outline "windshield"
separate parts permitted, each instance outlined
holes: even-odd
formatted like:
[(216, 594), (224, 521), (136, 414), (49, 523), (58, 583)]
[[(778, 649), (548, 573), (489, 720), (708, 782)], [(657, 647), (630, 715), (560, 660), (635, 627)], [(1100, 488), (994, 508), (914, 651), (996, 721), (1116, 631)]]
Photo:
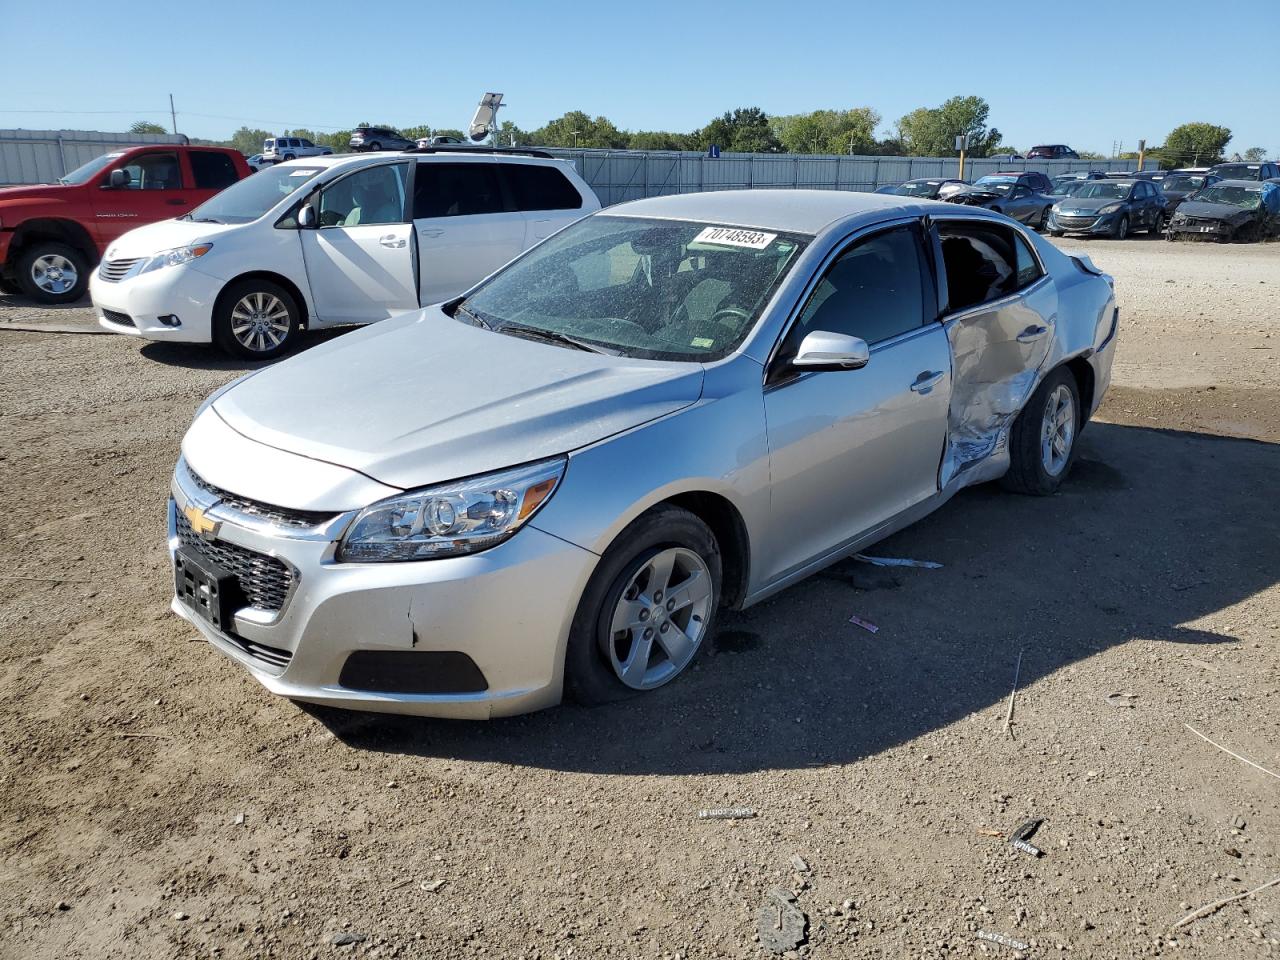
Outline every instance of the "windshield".
[(247, 223), (259, 218), (285, 198), (296, 192), (325, 168), (318, 166), (300, 166), (289, 164), (265, 169), (231, 185), (191, 212), (190, 219), (197, 221), (233, 224)]
[(1212, 172), (1223, 179), (1246, 180), (1261, 180), (1261, 165), (1237, 164), (1229, 164), (1215, 167)]
[(548, 334), (630, 357), (671, 360), (715, 360), (728, 354), (745, 338), (777, 283), (794, 262), (808, 239), (797, 235), (695, 223), (595, 215), (570, 226), (494, 276), (457, 307), (457, 314), (511, 335)]
[(86, 183), (111, 165), (113, 161), (123, 156), (123, 152), (115, 152), (100, 156), (77, 168), (68, 174), (60, 178), (57, 182), (62, 184), (77, 185)]
[(1177, 175), (1166, 177), (1161, 183), (1161, 188), (1167, 192), (1192, 192), (1204, 186), (1206, 177), (1202, 176)]
[(981, 178), (975, 183), (975, 187), (988, 192), (1006, 195), (1012, 191), (1017, 181), (1015, 177), (1005, 177), (987, 176)]
[(1073, 179), (1056, 184), (1049, 192), (1049, 196), (1070, 196), (1076, 194), (1087, 181)]
[(897, 187), (894, 192), (900, 195), (930, 197), (930, 198), (936, 195), (941, 185), (941, 181), (909, 181)]
[(1087, 181), (1073, 194), (1077, 199), (1105, 199), (1122, 200), (1128, 197), (1132, 188), (1132, 184), (1123, 182)]
[(1246, 209), (1255, 209), (1260, 206), (1262, 199), (1262, 189), (1238, 186), (1215, 185), (1204, 190), (1196, 195), (1195, 200), (1199, 202), (1226, 204)]

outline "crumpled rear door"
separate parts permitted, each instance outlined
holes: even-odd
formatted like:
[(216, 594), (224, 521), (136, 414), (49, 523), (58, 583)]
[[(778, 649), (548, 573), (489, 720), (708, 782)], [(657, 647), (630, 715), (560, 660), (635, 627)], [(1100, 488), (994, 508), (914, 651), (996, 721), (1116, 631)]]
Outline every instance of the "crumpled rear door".
[(946, 450), (939, 482), (944, 486), (960, 473), (988, 458), (1006, 438), (1005, 432), (1033, 391), (1053, 340), (1058, 297), (1052, 279), (1047, 276), (1016, 294), (963, 312), (944, 322), (952, 353), (953, 375)]

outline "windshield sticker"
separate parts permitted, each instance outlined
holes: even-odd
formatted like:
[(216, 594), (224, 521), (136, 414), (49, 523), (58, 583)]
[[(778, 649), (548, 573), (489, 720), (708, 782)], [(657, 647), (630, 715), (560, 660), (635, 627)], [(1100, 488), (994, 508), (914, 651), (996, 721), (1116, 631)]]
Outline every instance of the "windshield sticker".
[(315, 171), (311, 169), (298, 169), (290, 172), (289, 177), (299, 177), (312, 175)]
[(691, 244), (706, 244), (741, 247), (759, 250), (766, 249), (778, 234), (733, 228), (717, 227), (707, 227), (694, 238)]
[(709, 348), (713, 347), (715, 342), (714, 339), (701, 337), (694, 337), (691, 342), (691, 346), (698, 348)]

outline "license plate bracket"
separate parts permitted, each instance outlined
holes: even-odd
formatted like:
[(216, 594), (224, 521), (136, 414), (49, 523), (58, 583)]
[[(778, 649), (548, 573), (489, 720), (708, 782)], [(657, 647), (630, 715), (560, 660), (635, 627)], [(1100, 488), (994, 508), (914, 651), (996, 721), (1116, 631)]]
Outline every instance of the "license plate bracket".
[(175, 588), (178, 599), (191, 610), (220, 631), (232, 632), (234, 613), (245, 605), (244, 595), (235, 576), (219, 565), (185, 548), (176, 550), (174, 561)]

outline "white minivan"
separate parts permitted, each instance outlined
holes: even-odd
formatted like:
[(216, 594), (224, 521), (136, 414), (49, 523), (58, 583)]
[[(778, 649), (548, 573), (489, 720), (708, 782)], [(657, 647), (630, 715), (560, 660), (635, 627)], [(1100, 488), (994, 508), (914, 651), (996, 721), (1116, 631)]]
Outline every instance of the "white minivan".
[(293, 345), (298, 329), (373, 322), (458, 295), (551, 233), (600, 208), (598, 198), (569, 163), (540, 152), (454, 148), (437, 153), (363, 154), (295, 160), (270, 167), (227, 188), (182, 218), (150, 224), (127, 233), (110, 246), (89, 286), (102, 328), (155, 340), (215, 344), (235, 356), (272, 359)]

